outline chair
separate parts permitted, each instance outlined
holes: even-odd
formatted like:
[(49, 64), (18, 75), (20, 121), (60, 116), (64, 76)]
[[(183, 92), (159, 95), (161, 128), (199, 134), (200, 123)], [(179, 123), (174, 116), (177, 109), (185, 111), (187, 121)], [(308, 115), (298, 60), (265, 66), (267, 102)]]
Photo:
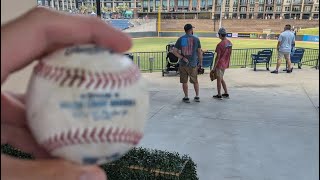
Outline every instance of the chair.
[[(304, 53), (305, 49), (301, 48), (298, 49), (297, 49), (292, 53), (291, 53), (290, 57), (291, 63), (298, 64), (298, 68), (301, 69), (302, 65), (302, 60)], [(286, 70), (288, 66), (287, 63), (286, 61), (286, 63)]]
[(212, 69), (214, 57), (215, 53), (210, 51), (206, 51), (208, 52), (204, 52), (203, 55), (203, 68), (205, 68), (210, 67), (210, 71)]
[(272, 55), (273, 51), (271, 50), (261, 50), (263, 51), (259, 51), (258, 54), (251, 54), (252, 59), (252, 63), (254, 66), (254, 71), (256, 71), (256, 68), (257, 64), (261, 63), (265, 63), (266, 65), (266, 70), (270, 71), (269, 70), (270, 62)]
[(130, 59), (133, 61), (134, 59), (134, 57), (132, 53), (125, 53), (127, 54), (123, 54), (125, 55)]

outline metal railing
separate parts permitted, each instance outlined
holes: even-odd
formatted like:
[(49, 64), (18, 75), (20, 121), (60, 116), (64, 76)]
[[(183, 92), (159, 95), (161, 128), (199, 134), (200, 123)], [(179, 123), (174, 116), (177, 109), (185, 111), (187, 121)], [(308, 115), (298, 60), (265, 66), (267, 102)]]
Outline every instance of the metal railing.
[[(161, 51), (159, 52), (136, 52), (130, 53), (132, 56), (133, 62), (138, 65), (138, 66), (141, 71), (148, 72), (161, 71), (166, 67), (167, 63), (166, 56), (167, 58), (167, 51)], [(277, 61), (277, 50), (274, 48), (252, 48), (248, 49), (233, 49), (230, 62), (230, 67), (246, 68), (248, 67), (253, 68), (252, 58), (251, 60), (251, 54), (257, 54), (259, 51), (268, 49), (273, 51), (272, 56), (270, 63), (270, 66), (275, 65)], [(303, 66), (309, 66), (313, 67), (317, 69), (319, 68), (319, 49), (304, 48), (305, 50), (303, 58), (301, 62)], [(285, 62), (283, 59), (282, 63), (285, 64)], [(214, 51), (213, 49), (208, 51)]]

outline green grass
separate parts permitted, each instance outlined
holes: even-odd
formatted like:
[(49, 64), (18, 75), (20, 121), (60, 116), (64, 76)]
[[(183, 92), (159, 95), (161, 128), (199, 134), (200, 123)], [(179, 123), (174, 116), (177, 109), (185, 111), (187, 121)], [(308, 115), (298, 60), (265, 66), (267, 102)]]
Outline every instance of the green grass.
[[(166, 45), (170, 42), (175, 42), (177, 38), (138, 38), (133, 40), (133, 47), (129, 52), (141, 52), (134, 54), (134, 60), (137, 64), (140, 57), (140, 69), (148, 72), (150, 68), (157, 71), (162, 69), (162, 67), (166, 65)], [(232, 41), (234, 49), (231, 58), (231, 67), (244, 67), (242, 66), (251, 67), (251, 54), (257, 54), (258, 51), (263, 50), (258, 48), (276, 48), (277, 40), (268, 40), (246, 39), (229, 39)], [(316, 50), (311, 50), (307, 49), (304, 56), (303, 61), (305, 65), (315, 66), (316, 61), (315, 60), (318, 56)], [(214, 50), (217, 44), (220, 40), (216, 38), (200, 38), (202, 49), (207, 50)], [(296, 42), (297, 47), (311, 48), (316, 49), (318, 48), (318, 43), (302, 42)], [(273, 51), (272, 60), (273, 65), (276, 59), (277, 53)], [(150, 57), (153, 57), (154, 61), (153, 63), (148, 62)], [(258, 49), (249, 49), (251, 48), (256, 48)]]
[[(144, 52), (165, 51), (166, 45), (170, 42), (174, 42), (178, 39), (176, 38), (136, 38), (138, 39), (133, 39), (133, 46), (130, 52)], [(230, 38), (231, 42), (233, 43), (233, 47), (234, 49), (257, 48), (275, 48), (277, 44), (277, 40), (270, 40), (248, 39), (234, 39)], [(220, 42), (221, 41), (217, 38), (200, 38), (201, 44), (203, 49), (208, 50), (214, 50), (218, 42)], [(297, 41), (296, 44), (297, 47), (312, 48), (318, 48), (318, 43), (303, 42)]]
[(318, 27), (316, 28), (311, 28), (301, 29), (298, 33), (298, 35), (319, 35), (319, 28)]

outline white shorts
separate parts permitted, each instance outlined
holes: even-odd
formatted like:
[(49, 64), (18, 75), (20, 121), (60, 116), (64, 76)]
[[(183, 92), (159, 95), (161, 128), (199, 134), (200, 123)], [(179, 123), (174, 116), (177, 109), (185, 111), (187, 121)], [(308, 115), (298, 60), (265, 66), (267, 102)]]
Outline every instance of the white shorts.
[(277, 58), (281, 60), (281, 59), (285, 58), (286, 59), (290, 59), (290, 52), (284, 52), (278, 51), (278, 57)]

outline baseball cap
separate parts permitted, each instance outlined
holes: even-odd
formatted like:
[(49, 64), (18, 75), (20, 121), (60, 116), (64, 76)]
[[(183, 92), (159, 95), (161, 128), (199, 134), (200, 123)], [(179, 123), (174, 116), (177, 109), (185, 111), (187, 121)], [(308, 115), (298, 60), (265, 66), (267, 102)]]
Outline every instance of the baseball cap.
[(186, 24), (184, 27), (184, 30), (187, 31), (193, 28), (196, 28), (190, 24)]
[(226, 29), (222, 27), (221, 27), (218, 32), (218, 34), (227, 34)]

